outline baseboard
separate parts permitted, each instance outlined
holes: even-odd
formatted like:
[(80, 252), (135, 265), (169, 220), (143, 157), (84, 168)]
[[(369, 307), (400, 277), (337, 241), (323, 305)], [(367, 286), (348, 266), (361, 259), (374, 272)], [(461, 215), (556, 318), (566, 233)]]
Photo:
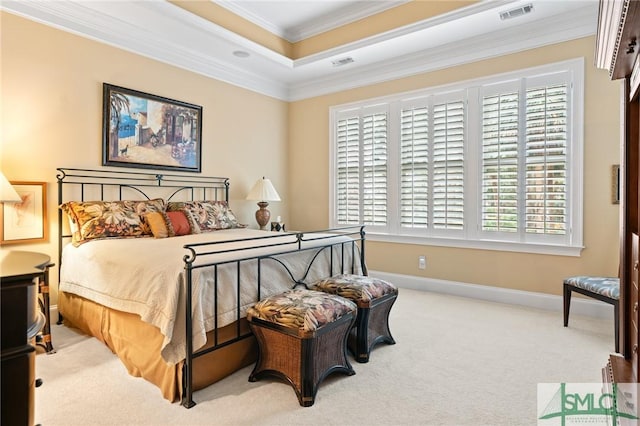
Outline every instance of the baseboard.
[[(495, 302), (518, 305), (547, 310), (563, 312), (563, 301), (561, 296), (511, 289), (451, 281), (397, 274), (370, 270), (369, 275), (392, 282), (401, 288), (405, 288), (453, 295)], [(579, 297), (571, 297), (571, 315), (582, 315), (601, 318), (613, 318), (613, 305)], [(562, 289), (562, 283), (559, 283), (559, 288)]]

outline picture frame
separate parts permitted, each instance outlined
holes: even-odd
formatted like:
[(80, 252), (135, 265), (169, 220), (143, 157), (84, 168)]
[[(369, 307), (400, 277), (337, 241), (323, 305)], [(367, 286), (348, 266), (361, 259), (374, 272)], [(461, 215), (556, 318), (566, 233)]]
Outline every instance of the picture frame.
[(611, 184), (612, 182), (611, 191), (611, 200), (612, 204), (620, 204), (620, 164), (615, 164), (617, 165), (612, 165), (611, 170)]
[(121, 87), (103, 82), (103, 166), (110, 166), (170, 170), (185, 172), (201, 172), (202, 126), (202, 107), (192, 104)]
[(10, 181), (11, 184), (23, 200), (17, 203), (0, 203), (2, 208), (0, 217), (2, 225), (0, 244), (35, 243), (48, 241), (48, 228), (46, 202), (46, 192), (47, 182)]

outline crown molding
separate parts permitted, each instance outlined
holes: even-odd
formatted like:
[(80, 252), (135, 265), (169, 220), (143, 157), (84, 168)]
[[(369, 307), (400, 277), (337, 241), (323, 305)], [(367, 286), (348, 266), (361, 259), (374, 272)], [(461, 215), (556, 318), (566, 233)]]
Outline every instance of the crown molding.
[(595, 31), (593, 23), (597, 16), (597, 11), (586, 9), (578, 13), (573, 12), (556, 16), (545, 21), (546, 31), (541, 31), (540, 23), (534, 22), (489, 34), (465, 42), (463, 47), (457, 42), (446, 44), (414, 54), (406, 55), (384, 63), (361, 69), (345, 72), (337, 76), (331, 76), (291, 85), (288, 92), (288, 101), (296, 101), (385, 82), (492, 58), (594, 35)]
[(211, 0), (216, 4), (257, 25), (277, 36), (293, 43), (301, 41), (319, 34), (384, 11), (408, 2), (409, 0), (400, 0), (389, 2), (363, 1), (357, 4), (352, 4), (295, 26), (287, 28), (280, 26), (257, 15), (250, 10), (243, 6), (242, 2), (227, 0)]
[(285, 39), (286, 29), (279, 26), (270, 21), (269, 21), (254, 13), (242, 5), (241, 2), (229, 0), (209, 0), (214, 3), (243, 18), (255, 24), (277, 36)]
[(399, 0), (392, 2), (380, 2), (372, 1), (353, 4), (341, 9), (314, 19), (312, 22), (306, 22), (288, 29), (286, 29), (284, 38), (292, 42), (297, 42), (334, 29), (359, 20), (372, 16), (411, 1), (412, 0)]
[[(235, 43), (237, 49), (250, 49), (264, 54), (270, 61), (279, 63), (285, 68), (291, 68), (292, 61), (240, 36), (165, 2), (107, 2), (57, 1), (8, 0), (0, 2), (0, 9), (37, 22), (171, 65), (282, 100), (287, 98), (288, 89), (286, 84), (276, 78), (270, 78), (263, 73), (249, 71), (251, 67), (243, 67), (219, 60), (220, 53), (215, 50), (220, 47), (219, 36), (231, 40), (231, 44), (225, 47), (230, 54)], [(155, 31), (154, 24), (161, 20), (164, 15), (172, 18), (164, 21)], [(198, 41), (194, 43), (185, 43), (186, 39)], [(127, 8), (121, 14), (117, 8)], [(173, 37), (178, 33), (182, 37)], [(139, 23), (146, 22), (146, 26)]]
[[(332, 55), (347, 54), (355, 49), (371, 47), (377, 48), (377, 44), (425, 28), (446, 23), (472, 12), (464, 10), (405, 27), (334, 49), (294, 61), (167, 2), (159, 1), (97, 2), (74, 0), (43, 1), (33, 0), (2, 0), (0, 9), (40, 23), (243, 88), (284, 101), (294, 101), (388, 81), (427, 72), (596, 34), (597, 7), (583, 7), (543, 20), (529, 22), (453, 43), (447, 43), (402, 56), (378, 60), (368, 65), (327, 70), (327, 63)], [(476, 11), (485, 9), (489, 3), (494, 6), (511, 3), (507, 0), (498, 0), (489, 2), (479, 2)], [(250, 57), (243, 59), (232, 56), (234, 50), (250, 51)], [(309, 73), (310, 67), (324, 66), (319, 72)]]
[(481, 2), (468, 7), (457, 9), (447, 13), (400, 27), (346, 44), (295, 60), (293, 66), (300, 66), (338, 55), (346, 54), (348, 52), (374, 45), (379, 44), (411, 34), (446, 24), (453, 21), (487, 11), (506, 4), (512, 3), (515, 0), (494, 0), (490, 2)]

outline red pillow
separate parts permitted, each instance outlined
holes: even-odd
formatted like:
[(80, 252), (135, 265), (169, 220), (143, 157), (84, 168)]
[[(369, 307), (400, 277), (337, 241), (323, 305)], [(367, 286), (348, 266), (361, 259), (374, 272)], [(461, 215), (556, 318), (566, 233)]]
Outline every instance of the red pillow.
[(184, 212), (182, 211), (167, 211), (166, 214), (170, 221), (176, 236), (187, 235), (191, 234), (191, 230), (189, 222)]

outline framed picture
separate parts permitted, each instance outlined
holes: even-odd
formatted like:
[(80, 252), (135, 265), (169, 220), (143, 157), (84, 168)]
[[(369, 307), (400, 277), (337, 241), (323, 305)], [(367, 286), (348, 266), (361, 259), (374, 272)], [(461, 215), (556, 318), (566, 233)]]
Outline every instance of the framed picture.
[(147, 168), (194, 172), (201, 172), (201, 147), (202, 107), (109, 84), (103, 82), (103, 166), (113, 166)]
[(48, 238), (48, 234), (46, 202), (46, 182), (32, 182), (10, 181), (12, 185), (23, 201), (15, 203), (2, 203), (2, 235), (1, 244), (26, 243), (45, 242)]
[(611, 172), (611, 180), (612, 184), (611, 193), (611, 200), (612, 204), (620, 204), (620, 165), (613, 165)]

